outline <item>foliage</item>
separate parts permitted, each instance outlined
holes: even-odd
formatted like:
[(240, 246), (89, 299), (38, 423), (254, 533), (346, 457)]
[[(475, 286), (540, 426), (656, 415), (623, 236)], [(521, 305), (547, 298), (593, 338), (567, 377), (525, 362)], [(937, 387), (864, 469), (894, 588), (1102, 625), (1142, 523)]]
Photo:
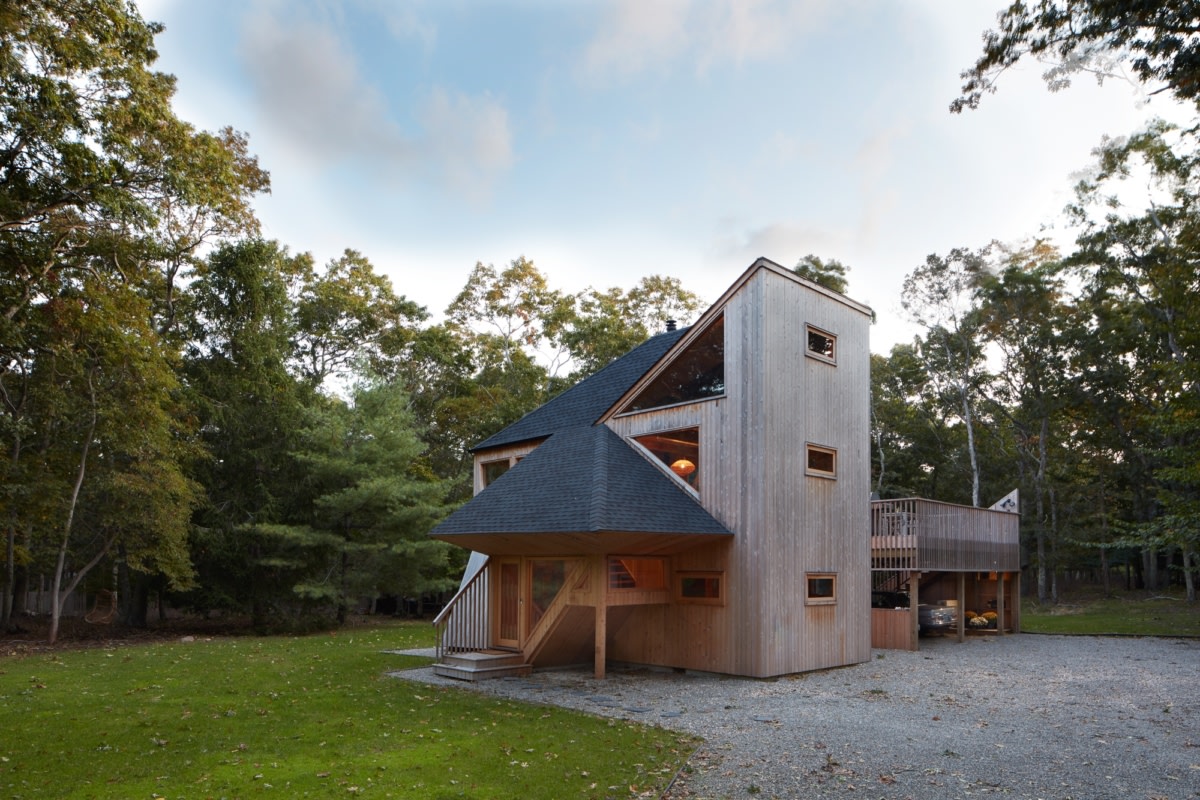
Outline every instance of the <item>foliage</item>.
[(1129, 58), (1136, 78), (1145, 84), (1162, 84), (1160, 91), (1168, 91), (1181, 101), (1200, 102), (1200, 40), (1195, 33), (1200, 22), (1200, 5), (1192, 0), (1176, 0), (1172, 2), (1143, 2), (1139, 0), (1037, 0), (1033, 2), (1014, 2), (998, 15), (998, 29), (985, 33), (983, 54), (972, 68), (962, 73), (962, 94), (949, 106), (953, 112), (977, 107), (984, 93), (994, 92), (999, 75), (1026, 57), (1055, 59), (1057, 63), (1046, 74), (1047, 85), (1054, 90), (1068, 85), (1071, 72), (1088, 71), (1102, 81), (1119, 62)]
[(793, 269), (793, 272), (801, 277), (837, 292), (845, 294), (848, 288), (847, 274), (850, 268), (835, 259), (823, 260), (815, 255), (809, 254), (800, 260)]
[(446, 591), (455, 585), (447, 573), (449, 545), (425, 537), (442, 513), (443, 485), (432, 474), (421, 457), (424, 446), (417, 435), (405, 394), (396, 385), (376, 384), (357, 387), (350, 404), (335, 402), (309, 411), (309, 422), (299, 431), (299, 449), (292, 456), (298, 460), (305, 478), (307, 512), (302, 524), (272, 526), (269, 530), (293, 551), (300, 578), (293, 588), (298, 595), (333, 606), (339, 622), (344, 622), (349, 607), (362, 598), (376, 598), (383, 594), (411, 597)]
[[(421, 665), (425, 660), (382, 651), (427, 644), (429, 626), (393, 625), (299, 638), (236, 638), (74, 652), (0, 661), (0, 700), (9, 712), (0, 751), (0, 785), (25, 797), (107, 797), (200, 795), (241, 796), (273, 789), (288, 796), (339, 797), (366, 792), (394, 797), (469, 796), (507, 798), (607, 797), (611, 786), (637, 786), (658, 795), (695, 746), (691, 740), (665, 730), (558, 709), (484, 697), (469, 691), (429, 686), (387, 676), (383, 671)], [(71, 725), (57, 723), (67, 713)]]

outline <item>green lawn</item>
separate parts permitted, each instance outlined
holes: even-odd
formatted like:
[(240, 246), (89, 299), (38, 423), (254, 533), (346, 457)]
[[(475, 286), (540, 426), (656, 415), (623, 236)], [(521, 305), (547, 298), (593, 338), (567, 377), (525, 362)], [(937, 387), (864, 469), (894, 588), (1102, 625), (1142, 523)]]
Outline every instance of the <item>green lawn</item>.
[(66, 652), (54, 655), (0, 658), (0, 797), (141, 798), (345, 797), (349, 795), (400, 798), (576, 798), (628, 797), (648, 792), (657, 797), (694, 747), (693, 741), (663, 730), (556, 709), (489, 698), (465, 690), (437, 688), (385, 676), (385, 671), (426, 663), (428, 659), (382, 654), (382, 650), (429, 645), (429, 625), (397, 624), (307, 637), (230, 638)]
[(1097, 594), (1082, 594), (1067, 598), (1058, 604), (1041, 606), (1029, 598), (1023, 599), (1021, 625), (1023, 631), (1043, 633), (1088, 634), (1116, 634), (1170, 636), (1200, 636), (1200, 604), (1185, 602), (1181, 593), (1173, 592), (1168, 594), (1126, 593), (1106, 598)]

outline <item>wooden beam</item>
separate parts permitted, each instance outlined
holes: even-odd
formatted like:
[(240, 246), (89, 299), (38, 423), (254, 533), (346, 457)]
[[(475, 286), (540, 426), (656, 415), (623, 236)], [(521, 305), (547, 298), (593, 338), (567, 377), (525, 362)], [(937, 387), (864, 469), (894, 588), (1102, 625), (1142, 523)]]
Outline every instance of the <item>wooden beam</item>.
[(595, 607), (595, 660), (594, 667), (596, 679), (604, 679), (606, 663), (606, 617), (607, 605), (602, 596)]
[(1006, 619), (1005, 609), (1006, 603), (1006, 583), (1005, 578), (1007, 573), (998, 571), (997, 576), (997, 635), (1004, 636)]
[(911, 612), (910, 624), (911, 650), (915, 651), (919, 649), (919, 594), (920, 572), (912, 572), (910, 580), (910, 614)]
[(958, 605), (957, 618), (957, 634), (958, 642), (961, 643), (965, 641), (965, 573), (961, 572), (957, 572), (957, 601)]

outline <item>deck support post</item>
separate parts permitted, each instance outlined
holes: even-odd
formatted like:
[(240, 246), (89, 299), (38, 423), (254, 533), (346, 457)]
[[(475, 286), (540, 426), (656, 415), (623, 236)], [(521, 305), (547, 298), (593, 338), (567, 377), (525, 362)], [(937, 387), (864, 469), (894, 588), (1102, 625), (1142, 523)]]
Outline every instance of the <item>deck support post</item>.
[(1021, 573), (1018, 571), (1013, 574), (1013, 583), (1011, 592), (1013, 596), (1012, 613), (1013, 620), (1012, 625), (1013, 633), (1020, 633), (1021, 613), (1020, 615), (1021, 592), (1020, 586), (1021, 580)]
[(912, 572), (910, 582), (910, 624), (909, 628), (910, 642), (910, 649), (914, 651), (919, 650), (919, 606), (920, 600), (919, 596), (920, 572)]
[(1006, 572), (997, 572), (997, 635), (1003, 636), (1005, 631), (1006, 617), (1005, 609), (1006, 603)]
[(962, 644), (965, 640), (965, 573), (961, 572), (957, 572), (957, 602), (958, 606), (956, 627), (958, 642)]

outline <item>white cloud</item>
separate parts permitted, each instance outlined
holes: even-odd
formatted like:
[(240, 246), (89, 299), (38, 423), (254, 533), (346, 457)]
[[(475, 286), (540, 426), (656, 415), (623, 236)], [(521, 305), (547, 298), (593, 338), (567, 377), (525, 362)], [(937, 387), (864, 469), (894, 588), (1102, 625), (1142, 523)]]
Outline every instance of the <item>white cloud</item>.
[(512, 136), (507, 109), (489, 95), (475, 98), (437, 88), (433, 91), (422, 113), (422, 120), (429, 149), (443, 170), (446, 178), (453, 187), (474, 201), (485, 200), (489, 196), (492, 182), (511, 167), (513, 162)]
[(790, 268), (804, 254), (813, 253), (820, 255), (837, 252), (842, 236), (826, 227), (809, 226), (792, 222), (774, 222), (764, 226), (736, 231), (715, 242), (714, 249), (723, 261), (735, 263), (744, 262), (748, 264), (758, 257), (765, 257)]
[(691, 0), (657, 0), (651, 3), (640, 0), (618, 0), (600, 32), (587, 48), (584, 55), (586, 71), (593, 77), (601, 78), (612, 73), (623, 78), (639, 73), (652, 66), (671, 61), (686, 48), (688, 37), (684, 29)]
[(272, 15), (258, 13), (245, 19), (241, 52), (259, 109), (273, 135), (303, 156), (319, 157), (323, 162), (368, 157), (395, 165), (411, 161), (415, 148), (389, 116), (386, 98), (360, 74), (354, 54), (329, 30), (309, 22), (288, 24)]
[[(506, 108), (490, 94), (474, 97), (438, 87), (431, 88), (416, 114), (393, 108), (394, 101), (415, 104), (415, 100), (392, 101), (377, 78), (364, 73), (352, 48), (341, 38), (334, 24), (319, 24), (261, 11), (245, 18), (240, 50), (263, 129), (292, 155), (293, 167), (326, 170), (347, 163), (368, 171), (373, 181), (387, 183), (431, 180), (476, 202), (488, 198), (493, 182), (513, 165), (512, 133)], [(419, 22), (417, 17), (397, 12), (387, 17), (393, 35), (415, 37), (431, 47), (436, 30)], [(414, 118), (407, 131), (400, 120)]]
[(654, 68), (668, 67), (678, 60), (687, 60), (700, 74), (717, 64), (768, 59), (797, 46), (802, 38), (826, 25), (833, 5), (829, 0), (655, 0), (618, 0), (584, 54), (584, 70), (594, 81), (609, 78), (625, 79)]

